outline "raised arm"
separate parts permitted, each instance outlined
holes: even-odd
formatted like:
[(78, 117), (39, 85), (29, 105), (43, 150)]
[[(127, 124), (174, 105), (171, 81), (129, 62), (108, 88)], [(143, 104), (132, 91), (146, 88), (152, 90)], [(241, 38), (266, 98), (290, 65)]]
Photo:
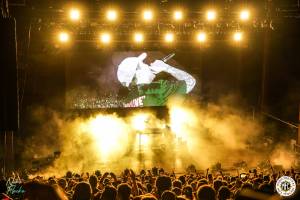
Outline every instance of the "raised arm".
[(187, 89), (186, 93), (189, 93), (194, 87), (196, 83), (196, 82), (195, 78), (186, 72), (184, 71), (171, 66), (160, 60), (155, 60), (154, 62), (150, 64), (150, 69), (156, 74), (157, 74), (163, 71), (170, 74), (178, 80), (185, 81), (186, 85), (187, 85)]

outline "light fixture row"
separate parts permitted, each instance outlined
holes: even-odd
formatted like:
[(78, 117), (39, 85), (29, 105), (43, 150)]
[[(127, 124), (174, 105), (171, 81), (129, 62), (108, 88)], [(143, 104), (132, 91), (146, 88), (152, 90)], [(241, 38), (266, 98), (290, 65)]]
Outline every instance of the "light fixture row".
[[(71, 8), (69, 12), (69, 17), (71, 21), (79, 21), (81, 18), (81, 11), (77, 8)], [(118, 11), (113, 9), (109, 9), (108, 11), (107, 9), (105, 16), (107, 20), (112, 22), (117, 21), (118, 17), (119, 17), (118, 12)], [(141, 16), (144, 21), (148, 22), (153, 20), (155, 15), (153, 10), (149, 9), (146, 9), (142, 11), (142, 15)], [(217, 14), (216, 10), (212, 9), (206, 11), (205, 16), (207, 21), (215, 21), (217, 18)], [(180, 9), (173, 11), (172, 16), (173, 20), (178, 21), (182, 21), (184, 18), (184, 12)], [(239, 12), (239, 20), (242, 21), (248, 21), (250, 18), (250, 13), (249, 9), (244, 9)]]
[[(99, 41), (104, 44), (108, 44), (112, 42), (113, 40), (112, 34), (111, 34), (108, 32), (104, 32), (99, 34)], [(71, 39), (70, 34), (67, 32), (63, 32), (65, 31), (58, 33), (58, 41), (62, 43), (66, 43), (70, 41)], [(145, 40), (145, 35), (141, 32), (135, 32), (132, 37), (132, 41), (136, 43), (143, 43)], [(174, 33), (172, 32), (166, 32), (163, 36), (163, 40), (167, 43), (172, 43), (174, 42), (176, 38)], [(198, 32), (196, 35), (195, 41), (199, 43), (203, 43), (207, 41), (208, 38), (206, 33), (204, 32)], [(243, 39), (243, 32), (239, 31), (237, 31), (233, 33), (232, 36), (233, 41), (238, 42), (242, 41)]]

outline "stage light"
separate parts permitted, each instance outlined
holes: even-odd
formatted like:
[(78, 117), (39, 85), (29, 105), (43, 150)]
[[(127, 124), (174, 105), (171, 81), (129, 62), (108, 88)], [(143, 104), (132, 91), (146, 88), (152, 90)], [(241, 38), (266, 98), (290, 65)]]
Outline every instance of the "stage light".
[(139, 134), (137, 135), (136, 136), (136, 141), (138, 141), (138, 145), (145, 146), (149, 145), (150, 141), (150, 139), (149, 135), (143, 134)]
[(111, 35), (108, 33), (102, 33), (100, 36), (100, 41), (105, 44), (107, 44), (111, 42)]
[(172, 33), (166, 33), (164, 37), (165, 42), (170, 43), (174, 41), (174, 34)]
[(143, 19), (146, 21), (151, 21), (153, 18), (153, 12), (150, 10), (144, 10), (143, 15)]
[(132, 134), (129, 129), (127, 124), (123, 120), (119, 118), (114, 115), (103, 115), (99, 114), (92, 117), (88, 120), (81, 121), (76, 124), (74, 137), (80, 137), (82, 141), (89, 142), (90, 147), (94, 147), (93, 152), (96, 152), (102, 162), (106, 163), (105, 162), (110, 160), (112, 155), (121, 155), (121, 152), (125, 152), (128, 146), (128, 137)]
[(61, 32), (60, 34), (59, 32), (58, 38), (61, 43), (65, 43), (69, 41), (70, 38), (68, 33), (66, 32)]
[(141, 33), (138, 32), (134, 34), (134, 40), (136, 43), (140, 43), (144, 41), (144, 35)]
[(134, 129), (138, 131), (144, 131), (147, 127), (147, 121), (149, 116), (146, 112), (145, 114), (143, 113), (138, 113), (134, 115), (131, 119), (131, 124)]
[(197, 41), (201, 43), (205, 42), (207, 38), (206, 37), (206, 33), (202, 32), (199, 32), (197, 35)]
[(116, 20), (118, 15), (117, 16), (117, 11), (113, 10), (108, 10), (106, 14), (106, 16), (107, 20), (111, 21), (115, 21)]
[(173, 15), (173, 17), (175, 21), (179, 21), (183, 19), (183, 14), (181, 10), (176, 10)]
[(73, 21), (78, 21), (79, 20), (81, 15), (79, 10), (74, 8), (70, 10), (69, 15), (70, 19)]
[(242, 32), (235, 32), (233, 36), (234, 41), (239, 42), (243, 39), (243, 35)]
[(249, 20), (250, 16), (250, 14), (249, 10), (242, 10), (240, 13), (240, 20), (245, 21)]
[(216, 12), (213, 10), (208, 10), (206, 14), (206, 19), (209, 21), (214, 21), (216, 18)]

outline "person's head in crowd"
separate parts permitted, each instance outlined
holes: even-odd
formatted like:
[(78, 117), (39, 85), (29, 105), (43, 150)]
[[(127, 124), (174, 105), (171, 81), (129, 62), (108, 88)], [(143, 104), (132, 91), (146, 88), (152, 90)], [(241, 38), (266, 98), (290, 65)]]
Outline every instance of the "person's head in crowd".
[(180, 180), (177, 180), (173, 181), (173, 187), (176, 187), (181, 189), (182, 188), (182, 184)]
[(101, 196), (101, 200), (115, 200), (117, 196), (117, 192), (116, 188), (115, 188), (112, 186), (105, 186), (105, 187), (103, 191)]
[(91, 175), (89, 178), (89, 182), (93, 190), (97, 187), (97, 177), (95, 175)]
[(161, 196), (160, 200), (176, 200), (176, 194), (174, 192), (167, 190), (163, 192)]
[(216, 200), (216, 193), (215, 191), (211, 186), (207, 185), (203, 185), (198, 189), (197, 194), (197, 200)]
[(92, 190), (90, 184), (86, 182), (80, 182), (78, 183), (77, 183), (75, 187), (74, 192), (72, 199), (73, 200), (90, 200), (92, 197)]
[(101, 171), (100, 170), (96, 170), (95, 173), (95, 174), (97, 177), (101, 177)]
[(209, 182), (205, 179), (200, 179), (198, 182), (197, 188), (198, 188), (203, 185), (207, 185), (208, 183)]
[(265, 182), (269, 182), (270, 181), (270, 177), (266, 175), (263, 177), (263, 181)]
[(198, 182), (197, 181), (193, 181), (190, 185), (192, 187), (193, 191), (196, 191), (198, 186)]
[(158, 195), (161, 196), (164, 191), (169, 190), (170, 190), (172, 186), (172, 182), (170, 177), (163, 175), (164, 176), (159, 176), (157, 179), (155, 184), (157, 189)]
[(63, 189), (65, 190), (66, 189), (68, 185), (67, 181), (63, 178), (60, 178), (58, 181), (58, 185)]
[(159, 171), (159, 175), (163, 175), (165, 172), (163, 168), (160, 168)]
[(184, 186), (183, 189), (182, 193), (185, 197), (189, 199), (193, 199), (193, 188), (191, 186), (187, 185), (188, 186)]
[(219, 189), (222, 185), (222, 181), (220, 180), (215, 180), (213, 183), (213, 187), (215, 190), (216, 191), (220, 190)]
[(25, 189), (24, 199), (33, 200), (37, 199), (48, 200), (66, 200), (68, 199), (60, 187), (56, 185), (56, 186), (46, 184), (37, 182), (35, 181), (31, 181), (24, 184), (24, 191)]
[(228, 187), (226, 186), (221, 186), (218, 191), (217, 198), (218, 196), (218, 200), (225, 200), (230, 199), (231, 192), (230, 191)]
[(156, 176), (158, 175), (158, 168), (157, 167), (153, 167), (152, 170), (151, 170), (153, 175)]
[(228, 186), (228, 182), (224, 180), (222, 182), (223, 187), (224, 186)]
[(180, 196), (182, 193), (181, 189), (177, 187), (173, 187), (172, 189), (172, 193), (173, 192), (178, 196)]
[(57, 180), (56, 182), (55, 178), (51, 177), (48, 179), (48, 183), (51, 185), (53, 185), (57, 184)]
[(184, 177), (183, 175), (178, 178), (181, 182), (183, 186), (184, 185), (186, 184), (186, 180), (185, 175)]
[(72, 177), (72, 172), (71, 171), (67, 171), (66, 174), (66, 178), (71, 179)]
[(151, 192), (153, 188), (151, 183), (147, 183), (146, 186), (147, 193), (150, 193)]
[(127, 183), (123, 183), (119, 185), (118, 184), (117, 193), (117, 199), (120, 200), (129, 200), (130, 198), (131, 192), (131, 188)]

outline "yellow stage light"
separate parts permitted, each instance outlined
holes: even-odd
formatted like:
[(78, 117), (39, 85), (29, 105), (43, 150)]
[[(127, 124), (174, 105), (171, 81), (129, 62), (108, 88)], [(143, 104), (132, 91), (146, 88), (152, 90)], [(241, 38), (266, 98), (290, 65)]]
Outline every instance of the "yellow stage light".
[(141, 33), (135, 33), (134, 36), (134, 40), (136, 43), (140, 43), (144, 41), (144, 35)]
[(147, 121), (149, 116), (150, 115), (146, 114), (139, 113), (135, 115), (131, 120), (132, 127), (136, 130), (140, 131), (144, 131), (147, 127)]
[(106, 14), (106, 16), (107, 20), (111, 21), (115, 21), (117, 19), (118, 15), (117, 16), (117, 11), (113, 10), (108, 10)]
[(250, 16), (250, 14), (249, 10), (242, 10), (240, 13), (240, 20), (245, 21), (249, 20)]
[(239, 42), (243, 39), (243, 34), (241, 32), (238, 32), (234, 33), (233, 37), (234, 41)]
[(61, 43), (65, 43), (69, 41), (70, 37), (68, 33), (66, 32), (61, 32), (60, 34), (59, 32), (58, 38)]
[[(129, 130), (129, 126), (121, 119), (113, 115), (102, 115), (100, 114), (86, 121), (81, 122), (78, 129), (83, 131), (78, 136), (85, 141), (89, 141), (89, 148), (93, 146), (95, 151), (99, 154), (99, 158), (102, 162), (106, 162), (110, 160), (111, 156), (124, 155), (120, 152), (126, 151), (128, 145), (130, 133)], [(73, 135), (76, 136), (76, 134)]]
[(150, 139), (149, 135), (145, 134), (140, 134), (136, 135), (136, 140), (138, 141), (139, 145), (144, 146), (142, 147), (149, 145), (150, 141)]
[(107, 44), (111, 42), (111, 35), (108, 33), (103, 33), (100, 35), (100, 39), (102, 43)]
[(216, 14), (217, 16), (216, 11), (212, 10), (208, 10), (206, 14), (206, 19), (209, 21), (214, 21), (216, 18)]
[(181, 10), (176, 10), (173, 15), (173, 17), (175, 21), (179, 21), (183, 19), (183, 14)]
[(81, 15), (80, 10), (79, 10), (75, 8), (74, 8), (70, 10), (69, 15), (70, 19), (73, 21), (78, 21), (80, 19)]
[(164, 37), (165, 42), (170, 43), (174, 41), (174, 34), (172, 33), (166, 33)]
[(150, 10), (144, 10), (143, 15), (143, 19), (146, 21), (151, 21), (153, 18), (153, 12)]
[(206, 33), (202, 32), (199, 32), (197, 35), (197, 41), (201, 43), (206, 41), (207, 37), (206, 38)]

